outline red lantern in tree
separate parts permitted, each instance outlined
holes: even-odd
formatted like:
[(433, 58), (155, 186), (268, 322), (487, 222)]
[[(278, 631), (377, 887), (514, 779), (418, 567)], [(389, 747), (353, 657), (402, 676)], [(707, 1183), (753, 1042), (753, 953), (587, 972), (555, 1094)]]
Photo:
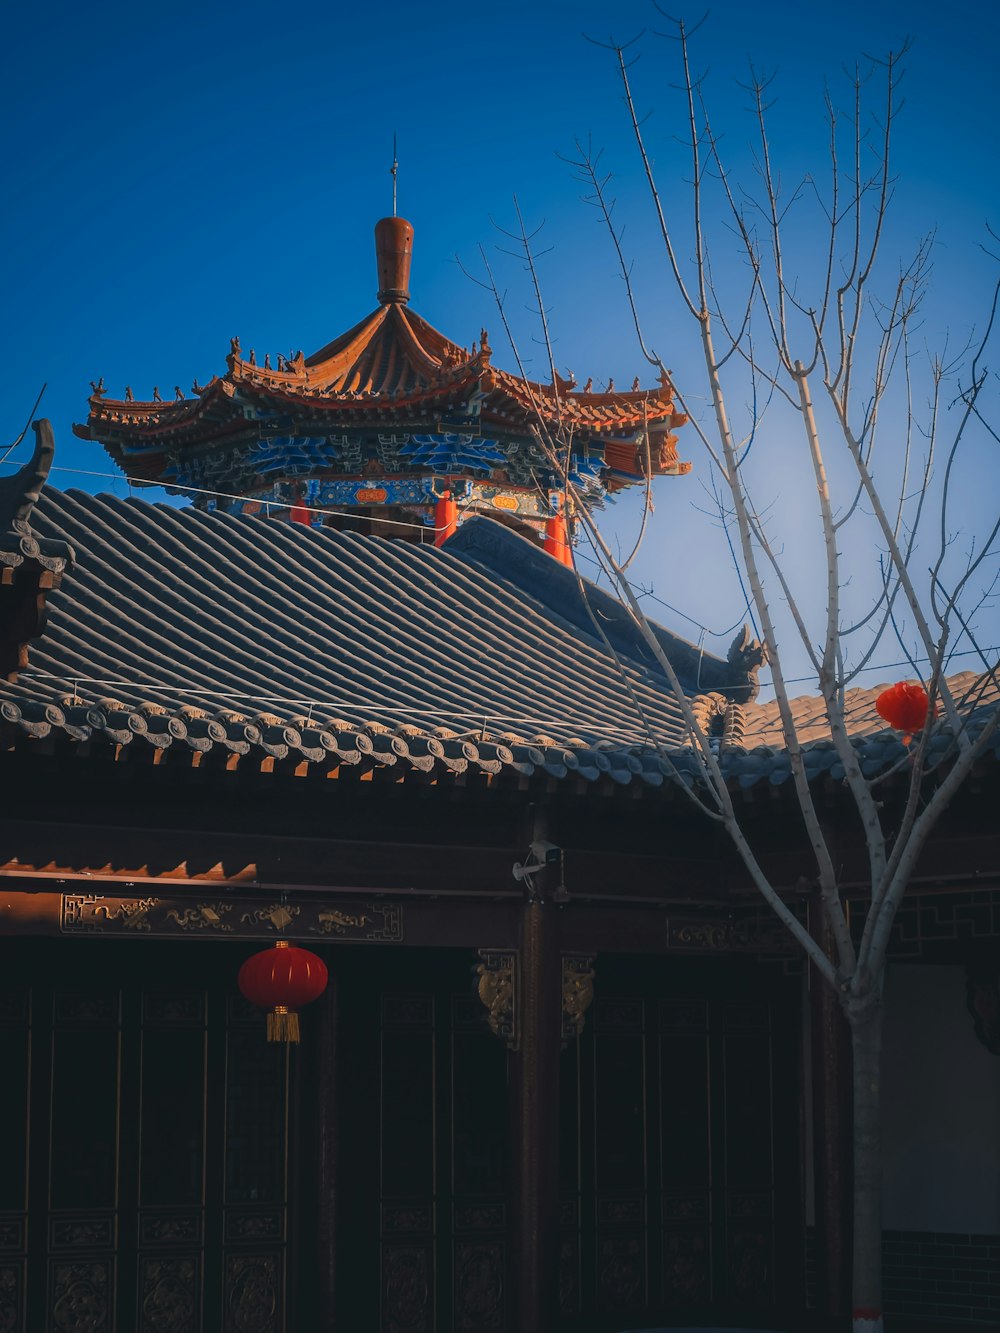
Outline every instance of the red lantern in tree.
[(875, 701), (876, 712), (894, 728), (904, 732), (903, 743), (908, 745), (912, 733), (922, 730), (929, 718), (936, 716), (937, 708), (930, 709), (928, 693), (922, 685), (906, 682), (899, 682), (882, 692)]
[(239, 989), (246, 999), (256, 1006), (267, 1010), (267, 1041), (300, 1042), (298, 1012), (303, 1005), (313, 1002), (324, 992), (328, 982), (328, 970), (323, 960), (313, 953), (283, 940), (278, 940), (273, 947), (253, 955), (243, 963), (238, 975)]

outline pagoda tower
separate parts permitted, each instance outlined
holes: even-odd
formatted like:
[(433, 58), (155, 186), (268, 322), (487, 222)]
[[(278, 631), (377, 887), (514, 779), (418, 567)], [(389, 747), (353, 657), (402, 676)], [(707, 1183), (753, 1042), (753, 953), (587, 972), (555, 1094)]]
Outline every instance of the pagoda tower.
[(655, 475), (683, 475), (692, 465), (677, 458), (675, 430), (687, 419), (673, 410), (672, 387), (666, 377), (653, 389), (591, 391), (557, 375), (555, 383), (535, 383), (496, 368), (486, 329), (469, 349), (453, 343), (408, 307), (413, 227), (393, 215), (375, 225), (379, 306), (359, 323), (312, 354), (259, 358), (233, 337), (225, 373), (166, 402), (154, 388), (152, 400), (111, 399), (100, 385), (90, 398), (88, 421), (73, 428), (78, 437), (98, 441), (131, 479), (163, 485), (205, 509), (275, 517), (411, 540), (443, 542), (470, 512), (491, 516), (538, 540), (558, 558), (568, 560), (573, 521), (564, 478), (568, 476), (587, 507), (600, 507), (606, 495)]

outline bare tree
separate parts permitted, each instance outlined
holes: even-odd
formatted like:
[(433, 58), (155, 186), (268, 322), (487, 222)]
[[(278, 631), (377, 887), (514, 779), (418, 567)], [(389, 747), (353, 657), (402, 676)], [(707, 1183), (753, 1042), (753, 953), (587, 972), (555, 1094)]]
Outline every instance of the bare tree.
[[(976, 712), (976, 697), (955, 697), (946, 671), (958, 646), (977, 656), (985, 684), (997, 688), (997, 666), (977, 642), (976, 622), (997, 589), (999, 511), (975, 541), (967, 534), (957, 479), (965, 451), (1000, 444), (987, 413), (987, 392), (996, 386), (985, 362), (1000, 290), (994, 285), (983, 330), (958, 356), (928, 355), (918, 334), (930, 268), (931, 240), (921, 241), (909, 262), (886, 265), (882, 255), (893, 192), (892, 157), (903, 49), (849, 74), (850, 103), (843, 117), (827, 97), (829, 157), (825, 186), (811, 176), (784, 192), (769, 138), (769, 80), (751, 68), (747, 84), (755, 147), (750, 188), (730, 175), (690, 58), (690, 33), (682, 21), (668, 20), (681, 75), (682, 132), (690, 167), (680, 222), (676, 187), (666, 204), (634, 97), (631, 45), (611, 45), (664, 257), (679, 304), (701, 344), (704, 384), (674, 388), (714, 475), (723, 520), (731, 525), (750, 607), (769, 664), (782, 737), (812, 854), (811, 868), (833, 944), (830, 957), (781, 897), (758, 860), (731, 794), (724, 756), (684, 691), (624, 571), (568, 477), (569, 437), (537, 417), (536, 438), (565, 478), (576, 518), (671, 685), (683, 713), (696, 779), (674, 768), (690, 800), (727, 832), (758, 890), (838, 998), (851, 1030), (854, 1080), (853, 1308), (855, 1333), (882, 1330), (880, 1085), (884, 980), (891, 927), (928, 836), (1000, 725), (1000, 709)], [(785, 665), (795, 651), (806, 655), (867, 848), (871, 895), (860, 936), (850, 929), (838, 864), (809, 779)], [(846, 693), (880, 648), (891, 641), (927, 691), (928, 719), (890, 773), (865, 774), (851, 736)], [(811, 530), (821, 550), (819, 589), (803, 583), (801, 549), (784, 545), (771, 505), (758, 502), (772, 469), (795, 459), (807, 469), (815, 502)], [(641, 351), (666, 384), (670, 373), (642, 330), (640, 298), (624, 248), (608, 177), (590, 146), (578, 143), (574, 166), (604, 221), (619, 262)], [(532, 242), (518, 209), (518, 229), (508, 234), (529, 271), (539, 314), (544, 312)], [(511, 335), (504, 297), (486, 261), (487, 280)], [(890, 775), (905, 784), (903, 800), (883, 799)], [(877, 108), (870, 114), (865, 102), (877, 88)], [(700, 387), (708, 408), (697, 411)], [(875, 578), (861, 578), (866, 561)]]

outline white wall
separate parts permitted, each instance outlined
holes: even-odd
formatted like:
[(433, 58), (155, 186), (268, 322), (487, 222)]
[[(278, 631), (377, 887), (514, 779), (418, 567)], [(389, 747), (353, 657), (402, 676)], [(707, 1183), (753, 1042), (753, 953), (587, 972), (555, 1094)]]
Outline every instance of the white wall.
[(886, 1004), (883, 1075), (883, 1140), (885, 1161), (883, 1225), (886, 1229), (1000, 1234), (1000, 1057), (991, 1055), (977, 1039), (965, 1002), (964, 971), (961, 967), (895, 964), (889, 967), (885, 993)]

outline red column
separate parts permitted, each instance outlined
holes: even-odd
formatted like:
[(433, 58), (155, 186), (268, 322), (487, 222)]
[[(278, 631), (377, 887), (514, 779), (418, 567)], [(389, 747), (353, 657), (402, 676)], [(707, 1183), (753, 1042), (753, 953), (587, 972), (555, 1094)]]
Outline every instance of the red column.
[(544, 549), (556, 559), (565, 565), (572, 566), (572, 555), (568, 537), (566, 521), (561, 512), (549, 517), (546, 522), (546, 533), (544, 541)]
[(445, 492), (438, 498), (435, 508), (435, 532), (434, 545), (440, 548), (457, 529), (458, 508), (450, 490)]

